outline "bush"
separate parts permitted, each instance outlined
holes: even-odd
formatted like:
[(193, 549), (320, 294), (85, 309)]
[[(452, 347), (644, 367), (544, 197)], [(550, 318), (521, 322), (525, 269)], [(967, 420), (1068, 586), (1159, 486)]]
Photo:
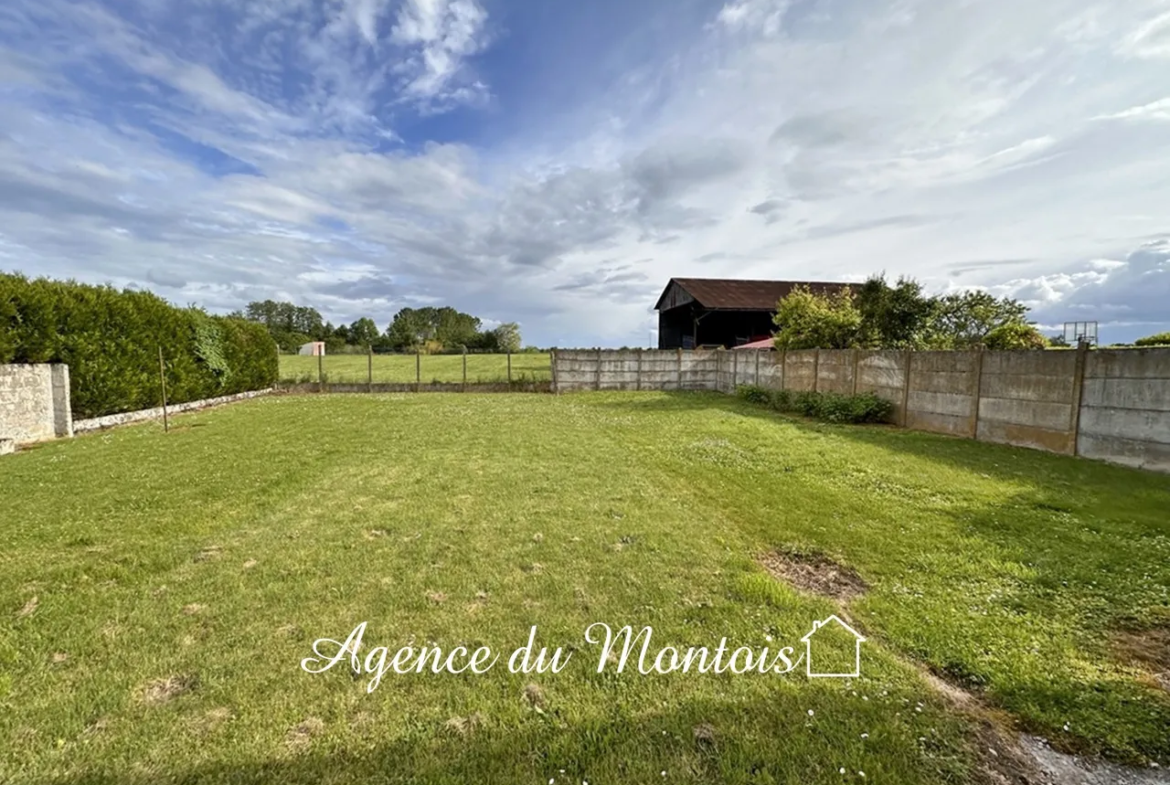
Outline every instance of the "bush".
[(753, 385), (745, 385), (737, 388), (736, 392), (740, 398), (753, 403), (767, 405), (779, 411), (791, 412), (812, 418), (834, 423), (851, 423), (855, 424), (888, 422), (892, 419), (894, 404), (872, 393), (847, 395), (806, 391), (774, 390)]
[[(1170, 332), (1164, 332), (1139, 339), (1135, 341), (1134, 345), (1140, 347), (1163, 346), (1170, 346)], [(3, 307), (2, 302), (0, 304), (0, 311)]]
[(1021, 350), (1040, 350), (1048, 347), (1050, 341), (1033, 325), (1022, 322), (1010, 322), (999, 326), (989, 332), (984, 341), (986, 348), (990, 350), (1008, 351)]
[(0, 274), (0, 362), (31, 363), (64, 363), (70, 367), (72, 409), (75, 417), (86, 418), (156, 406), (161, 402), (158, 359), (160, 346), (165, 360), (169, 402), (180, 403), (271, 386), (277, 378), (277, 347), (263, 326), (225, 317), (211, 316), (196, 308), (176, 308), (152, 293), (85, 285), (73, 281), (31, 280), (19, 275)]

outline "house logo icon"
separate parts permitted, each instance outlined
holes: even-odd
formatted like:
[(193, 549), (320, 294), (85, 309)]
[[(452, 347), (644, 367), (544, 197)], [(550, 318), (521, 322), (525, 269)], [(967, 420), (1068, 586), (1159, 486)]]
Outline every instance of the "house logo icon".
[[(814, 621), (812, 630), (800, 639), (806, 646), (805, 657), (807, 675), (811, 678), (824, 677), (834, 677), (845, 678), (858, 677), (860, 673), (860, 646), (866, 639), (859, 633), (834, 614), (821, 621)], [(842, 671), (845, 663), (823, 653), (818, 661), (826, 664), (821, 667), (814, 666), (814, 652), (819, 648), (813, 645), (815, 637), (819, 634), (824, 636), (831, 624), (840, 626), (836, 632), (839, 637), (844, 633), (852, 636), (854, 647), (852, 672), (828, 672), (832, 671)]]

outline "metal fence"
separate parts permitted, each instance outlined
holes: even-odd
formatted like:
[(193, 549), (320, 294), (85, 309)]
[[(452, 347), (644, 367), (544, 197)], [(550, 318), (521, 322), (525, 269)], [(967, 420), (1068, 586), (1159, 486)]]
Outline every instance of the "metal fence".
[(377, 353), (368, 350), (365, 354), (280, 355), (280, 379), (283, 384), (386, 385), (410, 385), (459, 384), (463, 385), (510, 384), (551, 381), (552, 375), (551, 354), (542, 352), (431, 354), (421, 353)]

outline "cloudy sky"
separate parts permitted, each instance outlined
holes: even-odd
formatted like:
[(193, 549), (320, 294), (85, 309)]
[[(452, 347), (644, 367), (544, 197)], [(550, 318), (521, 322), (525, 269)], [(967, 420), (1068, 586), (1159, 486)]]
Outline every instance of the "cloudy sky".
[(653, 301), (671, 275), (856, 281), (875, 271), (918, 277), (932, 292), (979, 286), (1026, 300), (1041, 325), (1096, 318), (1108, 343), (1170, 328), (1170, 0), (469, 0), (4, 0), (0, 5), (0, 269), (152, 289), (170, 300), (223, 312), (266, 297), (314, 306), (337, 323), (372, 314), (382, 327), (400, 307), (448, 303), (491, 320), (519, 320), (527, 341), (543, 345), (645, 345), (654, 324)]

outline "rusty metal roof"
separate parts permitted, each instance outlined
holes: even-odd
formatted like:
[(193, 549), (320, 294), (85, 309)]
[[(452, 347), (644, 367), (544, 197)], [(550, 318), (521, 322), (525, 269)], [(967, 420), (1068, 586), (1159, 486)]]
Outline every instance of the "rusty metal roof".
[(747, 310), (775, 310), (777, 302), (798, 286), (806, 287), (815, 294), (824, 294), (838, 291), (842, 287), (856, 288), (860, 285), (840, 282), (814, 282), (726, 279), (688, 278), (672, 278), (654, 308), (659, 309), (672, 283), (676, 284), (707, 309)]

